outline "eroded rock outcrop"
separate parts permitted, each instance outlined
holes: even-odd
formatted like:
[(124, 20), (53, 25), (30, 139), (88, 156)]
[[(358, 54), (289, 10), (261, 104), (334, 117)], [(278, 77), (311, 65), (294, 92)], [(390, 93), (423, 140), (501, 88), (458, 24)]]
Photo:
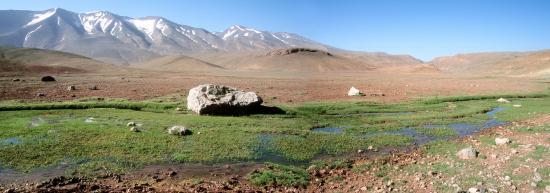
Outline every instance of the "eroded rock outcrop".
[(292, 54), (297, 53), (319, 53), (325, 55), (332, 56), (332, 54), (328, 52), (320, 50), (307, 48), (287, 48), (283, 49), (279, 49), (273, 50), (267, 53), (266, 52), (266, 56), (280, 56)]

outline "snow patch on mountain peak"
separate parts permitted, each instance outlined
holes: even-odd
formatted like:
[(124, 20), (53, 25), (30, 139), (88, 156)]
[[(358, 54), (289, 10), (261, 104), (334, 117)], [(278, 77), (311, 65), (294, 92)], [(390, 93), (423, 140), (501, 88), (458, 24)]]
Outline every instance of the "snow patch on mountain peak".
[(279, 37), (274, 34), (271, 34), (273, 37), (287, 45), (290, 44), (288, 42)]
[(237, 29), (243, 31), (245, 30), (243, 28), (245, 27), (238, 25), (234, 25), (229, 28), (232, 30)]
[(97, 11), (99, 12), (94, 12), (86, 14), (79, 14), (79, 17), (83, 26), (85, 30), (88, 34), (94, 34), (94, 30), (98, 25), (100, 29), (100, 31), (105, 33), (110, 25), (114, 23), (113, 18), (107, 16), (107, 13), (102, 11)]
[(148, 35), (150, 39), (154, 39), (153, 38), (152, 36), (156, 28), (156, 26), (157, 20), (155, 19), (150, 18), (148, 19), (130, 19), (129, 21), (136, 26), (136, 28), (143, 31)]
[(262, 32), (252, 28), (246, 28), (247, 31), (251, 31), (257, 33), (258, 34), (262, 34)]
[(24, 41), (24, 42), (28, 42), (26, 41), (30, 38), (33, 33), (37, 31), (41, 28), (42, 28), (42, 25), (40, 25), (40, 26), (26, 34)]
[(246, 27), (239, 25), (233, 25), (223, 32), (217, 33), (217, 35), (223, 34), (222, 39), (224, 40), (228, 40), (226, 39), (232, 37), (237, 39), (242, 32), (242, 36), (246, 37), (250, 36), (250, 32), (258, 34), (260, 34), (260, 38), (264, 41), (264, 37), (263, 32), (255, 29)]
[(168, 35), (166, 32), (166, 31), (169, 27), (169, 26), (163, 19), (159, 19), (156, 23), (155, 28), (160, 29), (162, 34), (165, 36), (169, 36)]
[(36, 24), (52, 16), (57, 12), (57, 8), (53, 9), (52, 9), (45, 11), (47, 12), (42, 13), (34, 14), (33, 19), (28, 23), (24, 26), (28, 26)]
[(237, 32), (237, 30), (229, 30), (231, 31), (227, 31), (223, 36), (222, 39), (225, 40), (229, 37), (233, 35), (233, 34)]

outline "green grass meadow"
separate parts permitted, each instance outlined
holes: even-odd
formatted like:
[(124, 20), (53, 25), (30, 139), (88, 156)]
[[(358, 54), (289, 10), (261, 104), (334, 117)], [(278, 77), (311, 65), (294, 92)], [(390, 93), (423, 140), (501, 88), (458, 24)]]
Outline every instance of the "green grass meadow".
[[(90, 175), (106, 172), (123, 172), (146, 165), (173, 163), (204, 163), (269, 160), (269, 155), (277, 155), (291, 161), (311, 161), (321, 155), (334, 156), (349, 153), (372, 146), (379, 147), (395, 147), (411, 145), (414, 140), (410, 136), (391, 134), (379, 135), (375, 137), (363, 137), (368, 133), (395, 130), (429, 124), (440, 125), (459, 122), (472, 123), (481, 123), (490, 118), (485, 113), (500, 105), (508, 109), (495, 115), (499, 120), (510, 121), (528, 118), (544, 113), (550, 113), (550, 97), (546, 94), (526, 95), (478, 96), (456, 97), (425, 99), (405, 103), (385, 104), (366, 102), (347, 102), (307, 103), (293, 106), (277, 105), (287, 113), (275, 115), (225, 116), (199, 116), (186, 111), (176, 111), (176, 107), (185, 107), (185, 103), (177, 100), (128, 101), (121, 99), (83, 100), (67, 102), (47, 103), (25, 103), (14, 101), (0, 101), (0, 167), (28, 173), (36, 169), (52, 167), (64, 164), (70, 166), (69, 174), (82, 175)], [(436, 137), (447, 137), (457, 135), (453, 131), (445, 128), (422, 129), (417, 132)], [(174, 125), (184, 125), (194, 133), (188, 136), (175, 136), (167, 133), (165, 129)], [(314, 132), (310, 129), (319, 127), (335, 127), (342, 128), (341, 134)], [(256, 174), (263, 179), (278, 179), (280, 174), (265, 172)], [(126, 124), (131, 121), (139, 123), (141, 132), (131, 132)], [(497, 103), (494, 99), (506, 96), (513, 103)], [(302, 173), (292, 171), (296, 178), (302, 179)], [(261, 136), (270, 136), (269, 141), (264, 141)], [(260, 180), (254, 183), (265, 184), (264, 180)], [(519, 109), (512, 104), (522, 104)], [(277, 170), (293, 170), (284, 167)]]

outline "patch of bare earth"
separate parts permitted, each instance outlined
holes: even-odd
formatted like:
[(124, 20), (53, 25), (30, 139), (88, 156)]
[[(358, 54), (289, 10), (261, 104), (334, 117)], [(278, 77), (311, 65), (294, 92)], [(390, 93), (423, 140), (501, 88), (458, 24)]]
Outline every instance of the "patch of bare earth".
[[(400, 102), (420, 97), (458, 95), (472, 95), (502, 93), (524, 93), (541, 91), (546, 88), (535, 79), (502, 77), (479, 77), (475, 78), (451, 77), (447, 75), (437, 74), (424, 75), (420, 74), (389, 74), (385, 72), (347, 73), (284, 73), (248, 72), (186, 73), (167, 73), (152, 72), (144, 73), (137, 71), (131, 74), (104, 74), (62, 75), (56, 76), (57, 82), (40, 82), (40, 76), (5, 77), (0, 79), (0, 100), (40, 100), (47, 101), (70, 100), (78, 98), (95, 97), (124, 98), (134, 100), (148, 99), (178, 93), (186, 96), (188, 90), (198, 85), (207, 83), (228, 85), (236, 88), (258, 92), (267, 104), (280, 103), (296, 103), (316, 101), (359, 101)], [(351, 85), (366, 93), (367, 97), (350, 97), (346, 95)], [(68, 92), (67, 87), (72, 85), (76, 86), (76, 90)], [(94, 90), (87, 89), (92, 85), (96, 85), (98, 89)], [(15, 79), (20, 79), (20, 81), (11, 81)], [(39, 96), (39, 92), (45, 94)]]
[[(353, 168), (359, 168), (368, 164), (369, 168), (356, 172), (346, 172), (342, 175), (329, 171), (327, 175), (319, 175), (315, 181), (323, 183), (313, 183), (307, 190), (312, 192), (445, 192), (475, 191), (480, 192), (550, 192), (548, 171), (550, 167), (550, 134), (548, 126), (550, 122), (550, 114), (538, 118), (521, 122), (515, 122), (508, 126), (492, 128), (476, 135), (458, 141), (479, 150), (479, 158), (468, 160), (458, 160), (453, 151), (448, 154), (428, 154), (420, 150), (411, 153), (395, 154), (385, 158), (377, 159), (361, 159), (354, 162)], [(513, 143), (505, 145), (496, 145), (494, 141), (495, 137), (510, 138)], [(531, 132), (519, 131), (516, 129), (540, 128), (545, 132)], [(382, 175), (380, 170), (387, 170)], [(338, 177), (339, 181), (334, 181), (335, 177)]]

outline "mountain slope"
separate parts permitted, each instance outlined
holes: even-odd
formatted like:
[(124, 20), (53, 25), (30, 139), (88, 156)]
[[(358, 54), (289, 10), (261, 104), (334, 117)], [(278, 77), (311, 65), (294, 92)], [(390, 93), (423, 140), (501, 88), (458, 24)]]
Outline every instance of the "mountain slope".
[(206, 30), (178, 24), (161, 17), (153, 17), (133, 18), (121, 16), (105, 11), (101, 11), (82, 13), (76, 13), (57, 8), (43, 11), (30, 11), (8, 10), (0, 11), (0, 23), (3, 27), (0, 31), (0, 45), (8, 45), (18, 47), (27, 47), (57, 50), (69, 52), (107, 61), (121, 63), (137, 62), (164, 55), (212, 52), (235, 52), (265, 50), (292, 47), (309, 47), (326, 50), (331, 47), (313, 41), (295, 34), (281, 32), (273, 33), (235, 25), (220, 33), (212, 33)]
[[(369, 71), (375, 69), (374, 65), (358, 60), (352, 59), (338, 55), (335, 55), (325, 51), (312, 49), (288, 48), (289, 49), (274, 50), (267, 52), (225, 53), (226, 54), (214, 53), (195, 54), (190, 56), (210, 63), (219, 65), (229, 70), (249, 70), (256, 71), (279, 72), (333, 72), (356, 71)], [(301, 50), (295, 52), (286, 50)]]
[(194, 58), (181, 55), (176, 55), (172, 56), (167, 56), (156, 58), (152, 60), (145, 62), (132, 65), (138, 68), (153, 70), (162, 71), (172, 71), (170, 72), (179, 71), (208, 71), (223, 70), (224, 68), (220, 66), (202, 61)]
[(119, 69), (115, 66), (85, 57), (69, 53), (31, 48), (22, 48), (0, 47), (0, 72), (19, 73), (72, 73), (109, 72)]
[(360, 60), (375, 66), (378, 67), (394, 67), (398, 66), (417, 65), (423, 64), (423, 62), (409, 55), (394, 55), (381, 52), (334, 52), (340, 55), (356, 60)]
[(304, 47), (328, 51), (331, 47), (318, 43), (298, 35), (284, 32), (275, 32), (275, 33), (253, 29), (238, 25), (234, 25), (222, 32), (214, 33), (218, 36), (226, 43), (225, 51), (236, 50), (241, 51), (267, 51), (278, 48), (299, 47)]
[(545, 76), (550, 75), (550, 50), (541, 50), (543, 51), (525, 52), (497, 52), (479, 53), (461, 54), (453, 56), (439, 57), (429, 62), (432, 65), (445, 72), (460, 74), (464, 74), (485, 75), (489, 74), (506, 75), (538, 76), (546, 75)]

